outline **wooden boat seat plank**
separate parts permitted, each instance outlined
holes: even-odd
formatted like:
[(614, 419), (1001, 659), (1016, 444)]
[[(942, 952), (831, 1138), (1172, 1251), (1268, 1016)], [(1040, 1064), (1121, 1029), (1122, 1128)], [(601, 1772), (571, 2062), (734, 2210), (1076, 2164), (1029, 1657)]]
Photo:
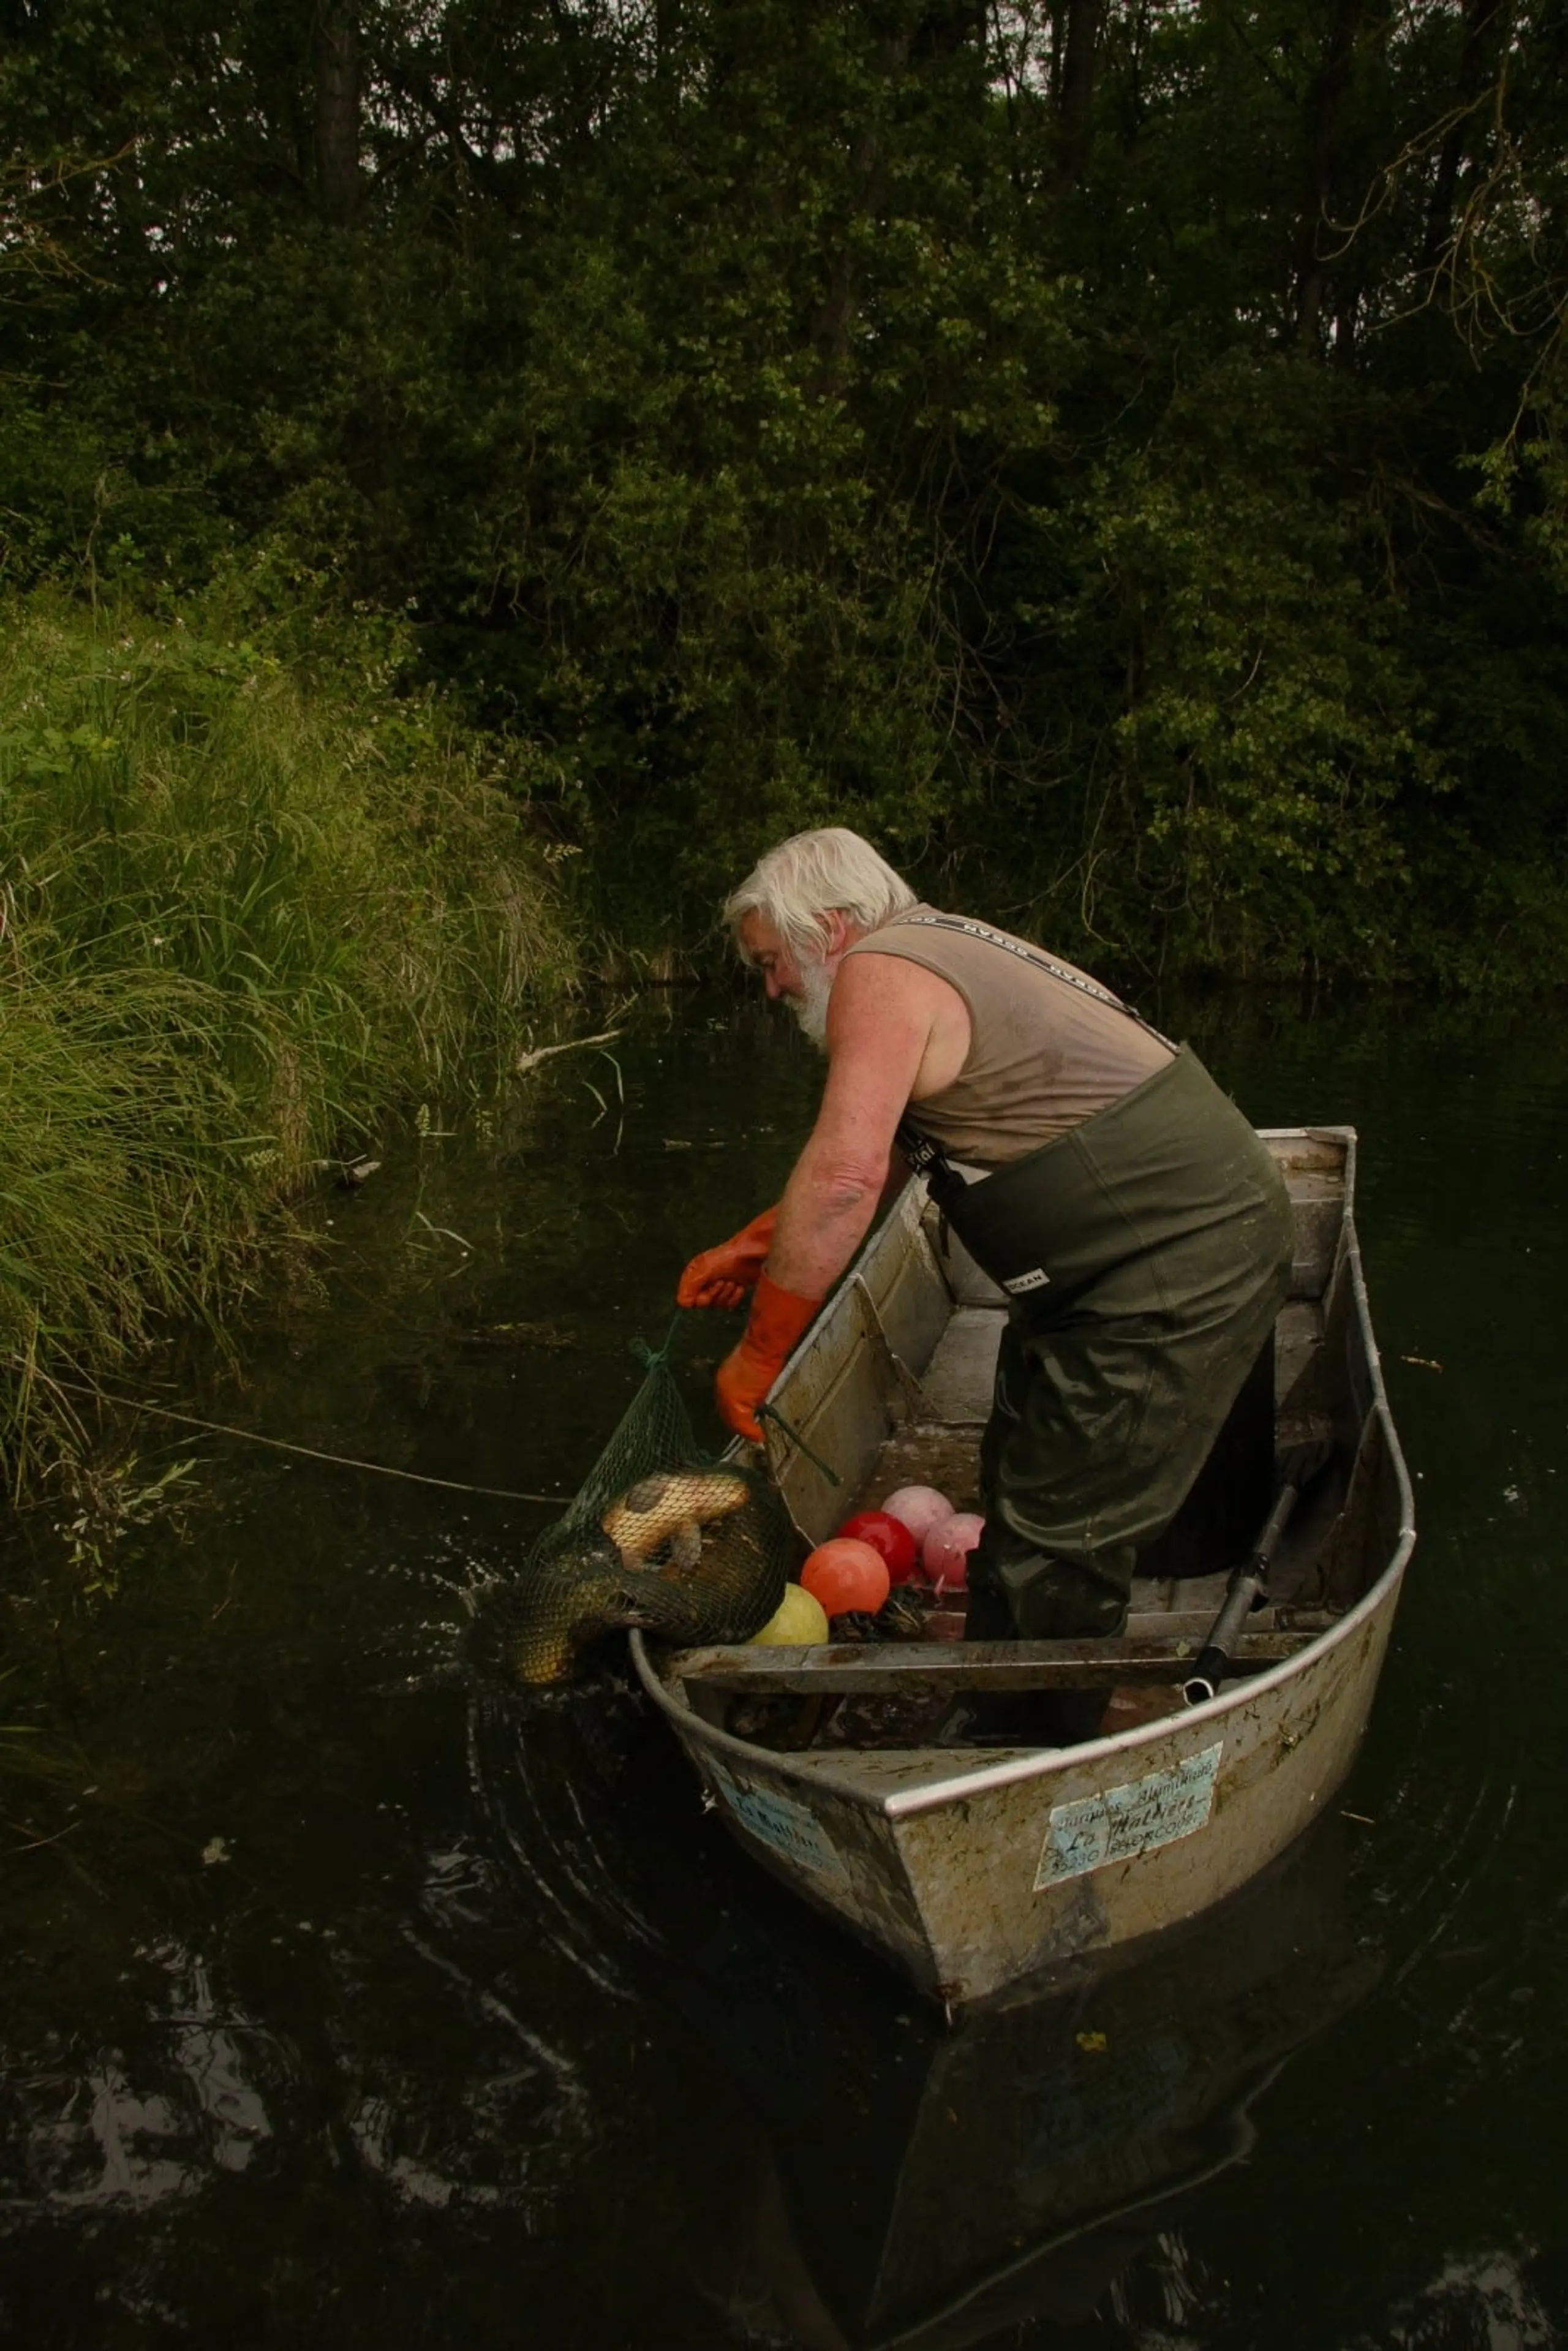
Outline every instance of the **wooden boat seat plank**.
[[(1207, 1620), (1200, 1628), (1175, 1637), (1166, 1630), (1084, 1642), (887, 1643), (826, 1646), (810, 1648), (730, 1646), (684, 1651), (673, 1662), (673, 1674), (691, 1686), (759, 1695), (851, 1692), (862, 1695), (974, 1689), (1011, 1690), (1113, 1686), (1124, 1681), (1180, 1679), (1197, 1656), (1209, 1628)], [(1292, 1657), (1322, 1637), (1322, 1625), (1247, 1633), (1236, 1646), (1232, 1661), (1237, 1671), (1259, 1670)]]
[(1003, 1309), (987, 1306), (960, 1306), (954, 1311), (920, 1382), (932, 1416), (940, 1425), (974, 1426), (986, 1421), (990, 1409), (996, 1364), (1006, 1317)]
[(1282, 1401), (1291, 1392), (1310, 1358), (1322, 1343), (1323, 1314), (1318, 1300), (1290, 1300), (1281, 1311), (1275, 1324), (1276, 1376), (1276, 1397)]
[(1324, 1137), (1320, 1158), (1297, 1146), (1272, 1146), (1291, 1198), (1295, 1226), (1295, 1243), (1289, 1296), (1294, 1301), (1320, 1300), (1327, 1284), (1345, 1211), (1345, 1155), (1343, 1144)]
[[(1157, 1618), (1163, 1630), (1171, 1631), (1171, 1617), (1191, 1615), (1196, 1624), (1206, 1613), (1210, 1624), (1224, 1600), (1228, 1582), (1228, 1571), (1218, 1571), (1208, 1575), (1157, 1578), (1134, 1577), (1132, 1584), (1130, 1628), (1144, 1615)], [(1273, 1620), (1258, 1615), (1253, 1619), (1253, 1629), (1262, 1629)]]

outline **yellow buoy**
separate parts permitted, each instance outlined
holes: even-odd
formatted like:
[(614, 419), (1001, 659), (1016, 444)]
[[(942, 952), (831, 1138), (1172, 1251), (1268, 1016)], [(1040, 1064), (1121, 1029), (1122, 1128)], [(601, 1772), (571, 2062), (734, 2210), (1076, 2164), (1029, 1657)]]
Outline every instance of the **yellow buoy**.
[(797, 1583), (787, 1583), (784, 1597), (778, 1610), (764, 1627), (752, 1637), (752, 1645), (780, 1646), (813, 1646), (826, 1643), (829, 1638), (829, 1620), (819, 1600)]

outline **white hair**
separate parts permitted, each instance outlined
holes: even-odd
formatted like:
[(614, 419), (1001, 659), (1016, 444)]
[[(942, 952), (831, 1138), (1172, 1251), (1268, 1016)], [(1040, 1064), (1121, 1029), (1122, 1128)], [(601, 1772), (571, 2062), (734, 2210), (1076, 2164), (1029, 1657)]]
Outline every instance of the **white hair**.
[(820, 956), (825, 946), (829, 914), (841, 911), (863, 932), (873, 931), (919, 903), (915, 893), (867, 841), (845, 827), (827, 827), (797, 833), (767, 852), (724, 904), (723, 916), (743, 954), (738, 927), (746, 915), (758, 913), (775, 927), (795, 957)]

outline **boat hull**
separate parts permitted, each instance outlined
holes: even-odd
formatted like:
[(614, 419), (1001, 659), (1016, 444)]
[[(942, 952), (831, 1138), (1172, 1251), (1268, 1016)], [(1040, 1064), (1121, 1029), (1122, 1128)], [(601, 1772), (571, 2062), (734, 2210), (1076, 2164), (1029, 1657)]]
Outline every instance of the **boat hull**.
[(979, 1999), (1041, 1966), (1133, 1940), (1194, 1916), (1248, 1882), (1305, 1831), (1343, 1784), (1365, 1730), (1398, 1596), (1396, 1582), (1308, 1658), (1141, 1734), (956, 1771), (949, 1781), (877, 1797), (820, 1774), (804, 1786), (799, 1770), (685, 1714), (643, 1656), (644, 1682), (738, 1841), (762, 1864), (885, 1956), (925, 1991), (951, 2005)]

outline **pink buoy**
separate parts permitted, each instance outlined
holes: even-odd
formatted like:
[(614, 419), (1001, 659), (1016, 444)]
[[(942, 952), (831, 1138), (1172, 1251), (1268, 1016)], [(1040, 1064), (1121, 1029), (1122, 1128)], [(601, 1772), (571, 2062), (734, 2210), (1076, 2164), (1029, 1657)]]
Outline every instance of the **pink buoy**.
[(925, 1485), (911, 1485), (897, 1489), (880, 1505), (883, 1512), (906, 1525), (918, 1548), (935, 1525), (953, 1515), (953, 1505), (938, 1490)]
[(927, 1533), (922, 1550), (922, 1564), (926, 1577), (937, 1592), (967, 1590), (967, 1557), (980, 1541), (986, 1520), (977, 1513), (959, 1512), (937, 1522)]

